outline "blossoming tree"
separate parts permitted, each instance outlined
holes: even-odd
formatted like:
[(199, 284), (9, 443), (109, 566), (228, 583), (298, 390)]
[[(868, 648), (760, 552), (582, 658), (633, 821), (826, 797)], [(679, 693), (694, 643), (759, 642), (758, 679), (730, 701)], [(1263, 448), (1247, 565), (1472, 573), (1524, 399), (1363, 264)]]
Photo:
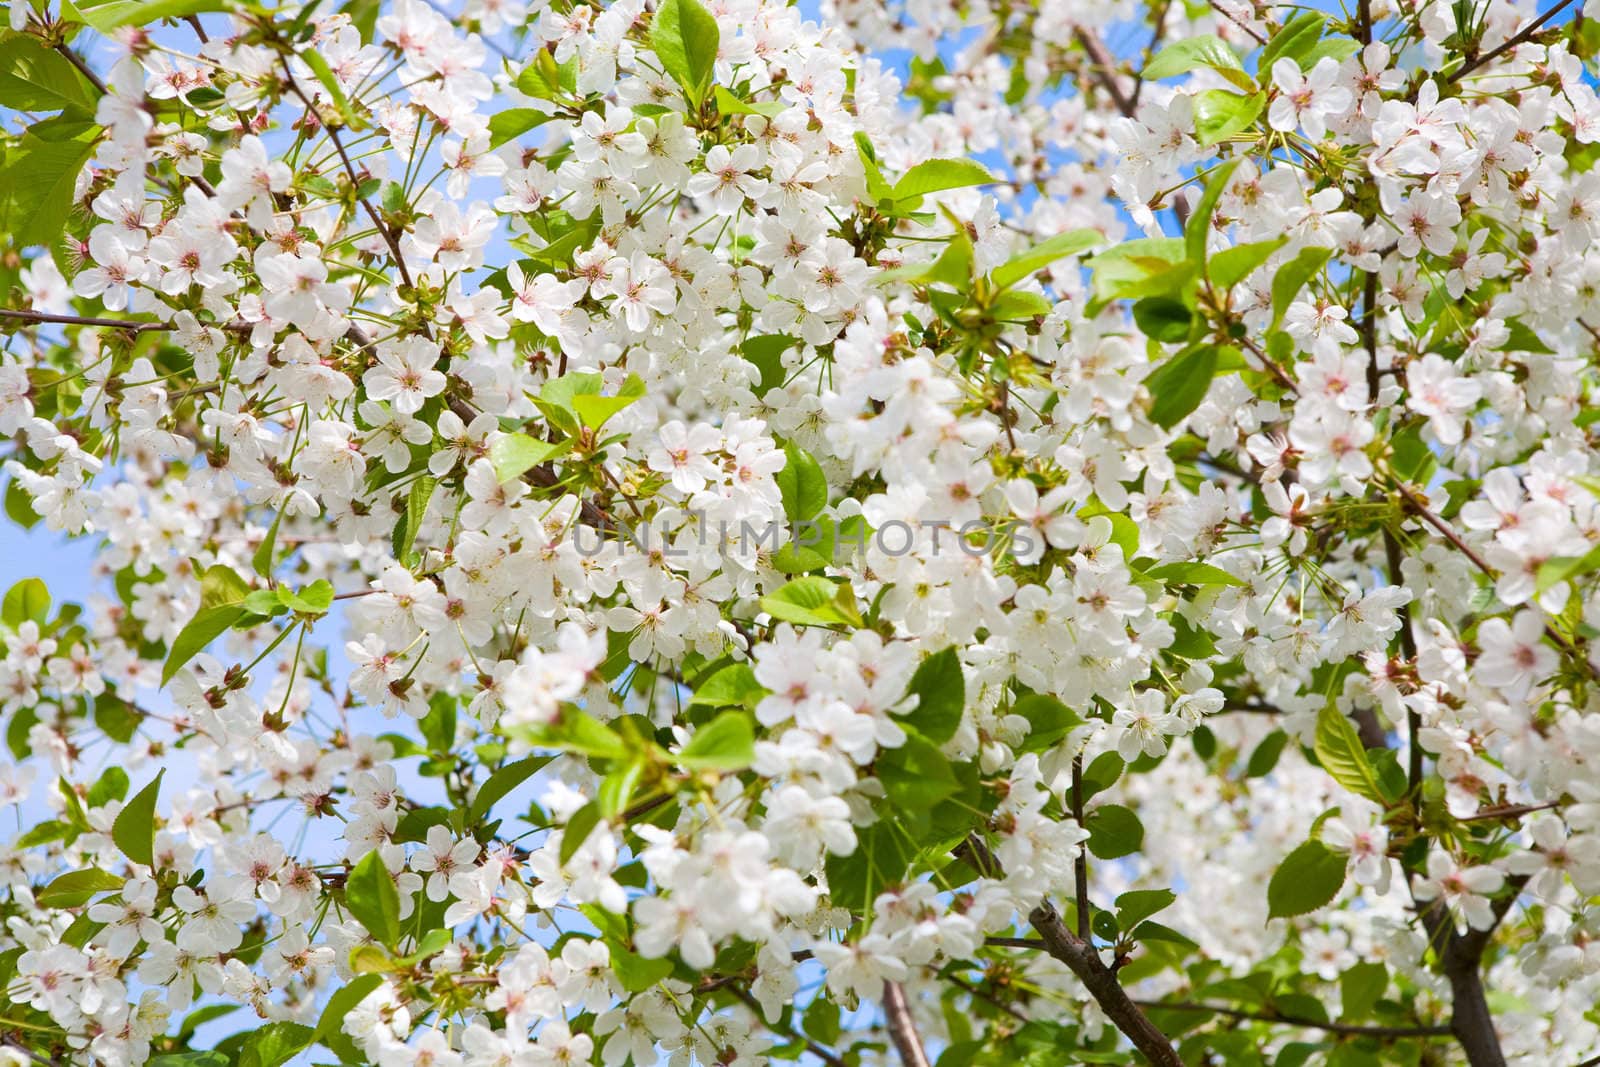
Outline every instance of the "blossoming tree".
[(1599, 31), (1572, 2), (1361, 0), (1353, 9), (1195, 2), (788, 5), (777, 0), (431, 1), (13, 0), (0, 48), (0, 413), (8, 520), (93, 545), (92, 597), (64, 604), (34, 560), (12, 558), (0, 618), (5, 745), (0, 791), (18, 826), (0, 862), (0, 1062), (192, 1065), (870, 1064), (1575, 1065), (1600, 1053), (1600, 461), (1593, 450), (1600, 323)]

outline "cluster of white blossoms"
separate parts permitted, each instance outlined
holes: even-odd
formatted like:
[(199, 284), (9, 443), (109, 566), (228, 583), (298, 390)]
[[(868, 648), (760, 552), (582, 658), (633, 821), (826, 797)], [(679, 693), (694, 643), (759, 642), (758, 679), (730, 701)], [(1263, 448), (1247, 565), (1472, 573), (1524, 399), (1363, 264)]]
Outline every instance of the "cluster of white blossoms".
[(92, 596), (70, 604), (14, 557), (0, 613), (0, 799), (18, 825), (0, 860), (0, 1064), (379, 1064), (383, 1067), (819, 1063), (1110, 1063), (1574, 1065), (1600, 1052), (1600, 244), (1600, 4), (1369, 0), (1334, 14), (1285, 5), (784, 3), (779, 0), (364, 0), (274, 8), (251, 0), (13, 0), (0, 47), (0, 412), (7, 521), (93, 547)]

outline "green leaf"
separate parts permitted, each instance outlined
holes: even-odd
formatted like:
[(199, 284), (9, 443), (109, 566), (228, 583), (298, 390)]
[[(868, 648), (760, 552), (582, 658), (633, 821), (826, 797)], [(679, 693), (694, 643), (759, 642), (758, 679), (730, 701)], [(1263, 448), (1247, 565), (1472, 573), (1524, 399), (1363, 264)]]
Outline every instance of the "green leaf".
[(671, 974), (674, 968), (670, 958), (648, 959), (630, 951), (619, 944), (608, 942), (611, 970), (626, 992), (636, 994), (651, 988)]
[(413, 481), (408, 494), (406, 510), (396, 525), (392, 545), (396, 559), (403, 561), (408, 560), (423, 518), (437, 483), (435, 478), (425, 475)]
[(253, 1032), (244, 1040), (239, 1052), (238, 1067), (280, 1067), (312, 1044), (314, 1028), (290, 1021), (271, 1022)]
[(613, 416), (645, 395), (645, 386), (637, 374), (630, 374), (615, 395), (579, 393), (574, 395), (571, 402), (572, 408), (585, 426), (597, 431)]
[(574, 812), (564, 826), (559, 857), (559, 864), (564, 867), (577, 852), (600, 822), (602, 814), (598, 801), (591, 801)]
[(781, 335), (760, 335), (749, 337), (739, 345), (740, 354), (760, 371), (760, 379), (754, 390), (758, 396), (764, 396), (769, 390), (783, 386), (785, 374), (781, 354), (798, 343), (796, 337)]
[(477, 792), (470, 807), (469, 817), (472, 824), (477, 825), (488, 815), (494, 804), (504, 797), (551, 761), (551, 756), (532, 756), (507, 765), (495, 771)]
[(8, 33), (0, 38), (0, 106), (26, 112), (72, 112), (92, 116), (97, 106), (98, 94), (71, 62), (30, 35)]
[(541, 48), (517, 78), (517, 88), (525, 94), (535, 98), (556, 101), (575, 90), (577, 55), (573, 56), (563, 63), (557, 65), (551, 52)]
[(499, 482), (503, 484), (519, 477), (528, 470), (567, 450), (570, 446), (568, 442), (551, 443), (537, 440), (523, 433), (509, 433), (497, 438), (490, 447), (489, 456)]
[(48, 620), (51, 598), (46, 584), (36, 576), (17, 581), (6, 593), (0, 611), (0, 621), (14, 630), (27, 621), (32, 621), (42, 627)]
[(1089, 832), (1088, 846), (1091, 853), (1102, 859), (1113, 859), (1128, 855), (1138, 850), (1142, 846), (1144, 829), (1136, 813), (1123, 805), (1107, 804), (1096, 808), (1085, 816), (1084, 828)]
[(1220, 586), (1239, 586), (1245, 584), (1226, 571), (1213, 565), (1196, 562), (1175, 562), (1156, 566), (1145, 572), (1151, 577), (1175, 585)]
[(1304, 69), (1302, 58), (1314, 47), (1321, 36), (1326, 24), (1326, 18), (1321, 12), (1302, 12), (1290, 20), (1269, 40), (1258, 58), (1257, 69), (1264, 83), (1269, 80), (1272, 68), (1278, 58), (1292, 58)]
[(1279, 237), (1267, 241), (1248, 243), (1219, 251), (1212, 255), (1207, 266), (1208, 276), (1213, 285), (1225, 291), (1246, 279), (1286, 242), (1287, 238)]
[(366, 1059), (342, 1029), (344, 1020), (360, 1003), (383, 983), (382, 975), (367, 974), (356, 977), (333, 993), (320, 1016), (313, 1034), (313, 1042), (322, 1044), (346, 1063), (362, 1063)]
[(96, 868), (89, 868), (62, 874), (36, 893), (36, 901), (40, 906), (48, 908), (76, 908), (88, 903), (96, 894), (121, 889), (125, 879)]
[(794, 579), (772, 593), (761, 598), (761, 609), (776, 619), (804, 625), (858, 627), (862, 622), (848, 583), (838, 583), (820, 576), (807, 576)]
[(956, 649), (951, 646), (926, 658), (917, 667), (909, 684), (906, 696), (918, 696), (917, 706), (901, 717), (934, 744), (943, 744), (953, 737), (961, 723), (966, 701), (964, 676)]
[(689, 702), (690, 706), (704, 705), (716, 708), (738, 706), (752, 709), (767, 692), (757, 679), (752, 668), (747, 663), (736, 663), (720, 669), (699, 685)]
[(400, 901), (394, 881), (377, 850), (367, 853), (350, 872), (345, 889), (345, 903), (350, 914), (382, 944), (392, 949), (396, 947), (400, 937)]
[(1129, 936), (1138, 942), (1161, 941), (1198, 949), (1197, 943), (1187, 936), (1171, 928), (1152, 920), (1146, 920), (1130, 931)]
[(1238, 57), (1227, 44), (1215, 36), (1207, 34), (1188, 38), (1172, 43), (1164, 48), (1146, 65), (1140, 77), (1146, 80), (1158, 80), (1204, 67), (1215, 71), (1240, 88), (1247, 90), (1254, 88), (1254, 81), (1245, 73)]
[(1332, 254), (1332, 249), (1320, 247), (1304, 248), (1294, 257), (1280, 267), (1274, 277), (1272, 287), (1273, 316), (1270, 329), (1275, 330), (1280, 326), (1288, 308), (1303, 287), (1319, 272)]
[(1194, 95), (1192, 108), (1195, 124), (1197, 141), (1203, 148), (1216, 145), (1238, 134), (1253, 125), (1267, 104), (1267, 94), (1263, 92), (1242, 94), (1220, 89), (1206, 89)]
[(1554, 586), (1586, 575), (1600, 569), (1600, 544), (1580, 557), (1559, 556), (1550, 558), (1541, 563), (1536, 573), (1536, 593), (1541, 594)]
[(1331, 58), (1340, 63), (1360, 50), (1361, 44), (1353, 38), (1336, 36), (1319, 40), (1300, 62), (1303, 69), (1308, 70), (1317, 65), (1323, 58)]
[(1191, 261), (1202, 263), (1207, 259), (1209, 238), (1216, 206), (1240, 160), (1235, 158), (1220, 165), (1210, 174), (1203, 193), (1185, 226), (1185, 241), (1187, 256)]
[(1095, 229), (1076, 229), (1059, 234), (1014, 257), (995, 269), (990, 276), (992, 282), (998, 289), (1005, 289), (1062, 258), (1080, 253), (1105, 242), (1105, 236)]
[(326, 579), (319, 579), (297, 591), (290, 591), (288, 587), (280, 585), (277, 589), (277, 598), (282, 605), (292, 611), (306, 615), (317, 616), (325, 614), (331, 607), (334, 597), (334, 588)]
[(945, 190), (994, 183), (999, 180), (980, 164), (972, 160), (963, 158), (947, 159), (925, 160), (913, 166), (894, 186), (890, 198), (898, 202)]
[(1018, 753), (1043, 752), (1052, 748), (1073, 729), (1082, 724), (1082, 719), (1057, 698), (1046, 694), (1030, 693), (1019, 698), (1012, 707), (1012, 713), (1024, 717), (1029, 723), (1029, 733), (1018, 749)]
[(124, 806), (113, 822), (112, 834), (113, 842), (130, 860), (147, 867), (153, 867), (153, 852), (155, 832), (155, 810), (161, 782), (164, 772), (164, 767), (156, 777)]
[(731, 771), (748, 767), (754, 758), (754, 732), (751, 717), (742, 710), (729, 710), (723, 712), (710, 722), (698, 728), (688, 742), (676, 755), (676, 762), (689, 769)]
[(1181, 300), (1165, 296), (1151, 296), (1137, 301), (1132, 308), (1135, 324), (1149, 339), (1163, 343), (1176, 343), (1188, 339), (1195, 322), (1195, 315)]
[(323, 55), (316, 48), (302, 48), (296, 53), (310, 68), (331, 99), (345, 126), (358, 130), (364, 127), (365, 123), (353, 109), (337, 77)]
[(567, 707), (556, 723), (541, 727), (509, 729), (508, 733), (527, 740), (540, 747), (576, 752), (590, 757), (612, 759), (629, 757), (630, 750), (625, 740), (611, 728), (578, 709)]
[(250, 592), (249, 586), (229, 567), (219, 564), (209, 567), (203, 574), (201, 584), (201, 606), (195, 615), (174, 640), (163, 668), (162, 685), (167, 684), (180, 668), (238, 620), (244, 613), (243, 603)]
[(85, 800), (90, 808), (100, 807), (113, 800), (120, 801), (126, 797), (130, 782), (127, 773), (122, 767), (114, 765), (105, 770), (87, 793)]
[(490, 141), (491, 148), (497, 148), (509, 141), (557, 117), (534, 108), (509, 108), (497, 112), (491, 116), (489, 121)]
[(1332, 901), (1342, 887), (1346, 872), (1346, 858), (1316, 841), (1308, 840), (1290, 853), (1274, 872), (1268, 886), (1269, 918), (1298, 916), (1320, 908)]
[[(16, 479), (11, 479), (6, 486), (4, 504), (6, 516), (23, 529), (31, 529), (40, 522), (40, 517), (34, 509), (28, 493)], [(4, 194), (0, 194), (0, 212), (5, 206)], [(4, 176), (4, 168), (0, 166), (0, 176)]]
[(259, 576), (270, 579), (276, 551), (276, 542), (283, 514), (281, 508), (276, 514), (261, 544), (252, 556), (252, 567)]
[(1324, 770), (1342, 786), (1381, 805), (1385, 802), (1373, 767), (1367, 756), (1354, 725), (1330, 702), (1319, 714), (1314, 740), (1314, 750)]
[(1194, 275), (1194, 267), (1186, 262), (1186, 246), (1179, 238), (1139, 238), (1113, 246), (1089, 260), (1096, 303), (1102, 305), (1112, 300), (1151, 295), (1171, 295), (1179, 292)]
[(1247, 764), (1245, 775), (1249, 777), (1264, 777), (1274, 769), (1288, 740), (1288, 734), (1282, 730), (1273, 730), (1253, 750)]
[(1044, 317), (1053, 309), (1050, 301), (1040, 294), (1026, 290), (1012, 290), (1000, 293), (989, 305), (988, 316), (995, 321), (1008, 321), (1015, 322)]
[(890, 803), (897, 812), (926, 812), (961, 788), (949, 762), (933, 743), (915, 733), (908, 731), (906, 742), (901, 747), (881, 752), (875, 764), (875, 770)]
[(720, 85), (713, 88), (713, 96), (719, 113), (726, 115), (738, 114), (774, 117), (786, 111), (786, 105), (779, 101), (770, 101), (752, 102), (738, 98)]
[(74, 136), (48, 140), (30, 132), (5, 150), (4, 163), (0, 168), (0, 230), (10, 234), (14, 246), (47, 245), (58, 240), (66, 229), (78, 174), (93, 153), (102, 129), (90, 123)]
[(1115, 904), (1118, 925), (1121, 930), (1131, 930), (1140, 923), (1170, 906), (1176, 899), (1176, 894), (1167, 888), (1155, 890), (1135, 890), (1122, 893), (1116, 899)]
[(1171, 429), (1195, 410), (1205, 398), (1217, 368), (1218, 350), (1215, 346), (1207, 344), (1183, 352), (1164, 363), (1145, 379), (1145, 385), (1152, 396), (1149, 418), (1164, 429)]
[(829, 495), (829, 486), (820, 466), (810, 453), (791, 442), (784, 446), (786, 464), (774, 476), (779, 488), (785, 514), (791, 521), (796, 523), (812, 519), (827, 506)]
[(903, 879), (914, 855), (903, 828), (892, 819), (857, 830), (858, 846), (849, 856), (828, 855), (825, 866), (832, 904), (859, 912), (868, 908), (879, 893), (889, 886), (897, 884)]
[(1387, 989), (1389, 978), (1387, 969), (1383, 963), (1367, 961), (1354, 964), (1341, 975), (1339, 979), (1343, 1021), (1355, 1021), (1369, 1016), (1377, 1002)]
[(650, 42), (665, 71), (677, 81), (697, 107), (705, 98), (713, 80), (715, 63), (720, 46), (720, 30), (714, 17), (696, 0), (665, 0), (655, 13), (650, 30)]
[(229, 10), (229, 5), (223, 0), (105, 0), (97, 3), (92, 0), (78, 0), (76, 7), (88, 24), (105, 35), (123, 26), (145, 26), (163, 19), (174, 19), (202, 13)]

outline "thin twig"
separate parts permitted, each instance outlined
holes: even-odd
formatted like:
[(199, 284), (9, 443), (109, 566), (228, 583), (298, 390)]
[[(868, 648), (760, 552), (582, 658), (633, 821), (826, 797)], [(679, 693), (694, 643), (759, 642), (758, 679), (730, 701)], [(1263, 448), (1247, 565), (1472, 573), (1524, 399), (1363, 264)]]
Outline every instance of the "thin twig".
[(1473, 71), (1491, 62), (1507, 52), (1526, 42), (1542, 27), (1572, 3), (1572, 0), (1562, 0), (1541, 15), (1504, 43), (1491, 51), (1465, 64), (1449, 76), (1448, 81), (1455, 82)]
[(1321, 1021), (1307, 1017), (1268, 1011), (1249, 1011), (1221, 1005), (1187, 1002), (1169, 1002), (1141, 1000), (1135, 1002), (1142, 1008), (1157, 1010), (1216, 1014), (1238, 1019), (1267, 1022), (1319, 1030), (1339, 1035), (1390, 1038), (1451, 1036), (1450, 1027), (1442, 1025), (1387, 1026), (1354, 1024)]

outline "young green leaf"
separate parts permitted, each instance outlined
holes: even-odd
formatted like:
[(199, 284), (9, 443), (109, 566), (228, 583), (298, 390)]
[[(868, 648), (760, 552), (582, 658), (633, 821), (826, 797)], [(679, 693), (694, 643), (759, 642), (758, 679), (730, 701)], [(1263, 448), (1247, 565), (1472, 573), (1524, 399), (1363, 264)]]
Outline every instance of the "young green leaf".
[(1297, 916), (1321, 908), (1333, 900), (1344, 883), (1347, 865), (1345, 856), (1334, 852), (1318, 841), (1308, 840), (1291, 852), (1274, 872), (1268, 886), (1269, 918)]
[(51, 600), (47, 585), (40, 578), (30, 577), (17, 582), (6, 592), (0, 611), (0, 621), (14, 630), (28, 620), (43, 626), (48, 618)]
[(1113, 859), (1128, 855), (1136, 851), (1142, 846), (1144, 829), (1136, 813), (1123, 805), (1107, 804), (1096, 808), (1085, 816), (1084, 828), (1089, 832), (1088, 846), (1091, 853), (1102, 859)]
[(785, 514), (793, 523), (813, 519), (828, 504), (829, 490), (827, 481), (820, 466), (810, 453), (791, 442), (784, 446), (786, 464), (773, 476), (779, 488)]
[(1376, 774), (1353, 723), (1330, 702), (1319, 714), (1314, 740), (1314, 750), (1324, 770), (1342, 786), (1381, 805), (1385, 802)]
[(1279, 268), (1271, 284), (1273, 315), (1270, 329), (1275, 330), (1280, 326), (1289, 306), (1304, 286), (1319, 272), (1332, 254), (1332, 249), (1321, 247), (1304, 248), (1294, 257)]
[(723, 712), (710, 722), (698, 728), (688, 742), (676, 755), (676, 761), (684, 767), (695, 770), (735, 771), (745, 768), (754, 760), (754, 734), (752, 721), (748, 713), (740, 710), (729, 710)]
[(1152, 421), (1165, 429), (1171, 429), (1195, 410), (1205, 398), (1217, 367), (1218, 351), (1214, 345), (1206, 344), (1193, 348), (1170, 359), (1144, 380), (1152, 399), (1149, 415)]
[(1185, 225), (1185, 242), (1188, 259), (1203, 264), (1207, 258), (1209, 238), (1216, 207), (1233, 173), (1237, 168), (1240, 161), (1236, 158), (1217, 166), (1207, 180), (1204, 191)]
[(125, 879), (96, 868), (90, 868), (66, 873), (57, 877), (35, 894), (36, 903), (41, 907), (67, 909), (81, 907), (98, 894), (119, 889), (123, 886)]
[(965, 708), (965, 679), (955, 647), (948, 647), (926, 658), (916, 668), (908, 687), (907, 696), (915, 695), (918, 699), (916, 707), (900, 716), (933, 743), (942, 744), (950, 739), (959, 728)]
[(720, 30), (714, 17), (696, 0), (665, 0), (654, 14), (650, 32), (651, 45), (666, 72), (676, 80), (696, 107), (705, 99), (713, 80), (715, 63), (720, 46)]
[(890, 197), (898, 202), (945, 190), (993, 183), (999, 180), (979, 163), (968, 159), (931, 159), (914, 165), (894, 186)]
[(155, 810), (164, 768), (155, 778), (126, 804), (113, 821), (112, 838), (119, 850), (131, 860), (146, 867), (154, 867)]
[(1245, 72), (1237, 56), (1227, 44), (1214, 35), (1206, 34), (1180, 40), (1166, 46), (1147, 63), (1140, 77), (1146, 80), (1157, 80), (1208, 67), (1245, 91), (1254, 89), (1254, 82)]
[(371, 850), (350, 871), (345, 888), (345, 901), (350, 914), (382, 944), (392, 949), (396, 947), (400, 937), (400, 900), (394, 881), (377, 850)]
[(1083, 252), (1105, 242), (1105, 237), (1100, 231), (1089, 229), (1075, 229), (1058, 234), (1009, 260), (991, 272), (990, 279), (997, 288), (1006, 289), (1060, 259)]
[(501, 436), (491, 443), (489, 457), (498, 480), (502, 484), (514, 480), (530, 469), (567, 450), (570, 445), (566, 442), (553, 443), (537, 440), (523, 433), (509, 433)]

